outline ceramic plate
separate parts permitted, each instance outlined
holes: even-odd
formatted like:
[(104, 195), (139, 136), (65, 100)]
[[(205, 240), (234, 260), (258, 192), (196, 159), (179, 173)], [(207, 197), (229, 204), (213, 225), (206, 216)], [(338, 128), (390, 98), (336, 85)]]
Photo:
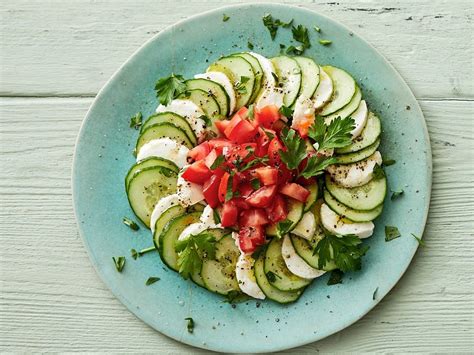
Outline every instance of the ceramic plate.
[[(132, 312), (150, 326), (176, 340), (201, 348), (229, 352), (258, 352), (282, 350), (316, 341), (343, 329), (360, 319), (384, 297), (405, 272), (419, 244), (410, 234), (422, 235), (429, 206), (431, 183), (431, 156), (429, 139), (423, 115), (411, 91), (396, 71), (377, 51), (349, 29), (315, 12), (284, 5), (254, 4), (228, 7), (199, 15), (178, 23), (161, 32), (136, 52), (101, 90), (89, 111), (81, 129), (76, 148), (73, 173), (74, 202), (77, 221), (92, 263), (103, 280), (119, 300)], [(234, 309), (221, 298), (184, 280), (176, 273), (163, 266), (158, 254), (149, 254), (135, 261), (130, 256), (130, 248), (140, 249), (152, 245), (150, 232), (143, 227), (135, 233), (121, 223), (123, 216), (133, 217), (124, 190), (124, 176), (134, 161), (132, 152), (138, 131), (129, 128), (130, 117), (140, 110), (146, 116), (154, 111), (157, 105), (154, 89), (155, 80), (174, 72), (189, 78), (205, 70), (208, 64), (225, 54), (247, 50), (248, 40), (255, 45), (254, 50), (269, 57), (279, 54), (279, 43), (290, 44), (292, 31), (280, 28), (275, 41), (271, 41), (268, 30), (262, 25), (262, 17), (266, 12), (283, 21), (291, 20), (309, 28), (313, 46), (304, 53), (320, 64), (330, 64), (346, 69), (357, 80), (371, 109), (381, 117), (384, 129), (381, 150), (384, 155), (396, 160), (396, 164), (386, 168), (390, 190), (404, 188), (404, 197), (394, 201), (386, 199), (383, 215), (377, 219), (375, 234), (366, 243), (371, 247), (363, 262), (363, 271), (345, 275), (343, 284), (326, 286), (328, 275), (317, 279), (296, 303), (284, 306), (269, 301), (240, 303)], [(403, 236), (388, 243), (384, 239), (384, 225), (396, 225)], [(112, 256), (127, 256), (126, 266), (121, 274), (116, 271)], [(324, 38), (334, 41), (330, 46), (318, 45), (318, 32), (313, 30), (314, 24), (323, 29)], [(192, 317), (195, 321), (194, 334), (187, 333), (185, 317)], [(158, 276), (162, 280), (150, 286), (144, 286), (149, 276)], [(226, 22), (221, 21), (225, 12), (231, 18)]]

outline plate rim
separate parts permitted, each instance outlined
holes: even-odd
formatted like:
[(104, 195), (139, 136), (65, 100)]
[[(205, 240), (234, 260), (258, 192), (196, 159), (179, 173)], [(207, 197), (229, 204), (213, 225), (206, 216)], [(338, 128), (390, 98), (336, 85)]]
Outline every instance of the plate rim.
[[(89, 259), (97, 275), (116, 299), (139, 320), (155, 331), (177, 342), (198, 348), (214, 351), (226, 351), (221, 347), (209, 347), (201, 343), (189, 341), (180, 337), (175, 337), (155, 328), (136, 313), (131, 304), (127, 304), (124, 299), (103, 274), (99, 271), (98, 264), (94, 262), (93, 251), (82, 229), (78, 213), (78, 203), (76, 185), (78, 170), (77, 163), (78, 149), (81, 140), (85, 133), (86, 122), (91, 119), (91, 114), (99, 103), (102, 94), (107, 91), (124, 68), (137, 57), (138, 53), (165, 34), (172, 31), (184, 23), (214, 14), (218, 14), (227, 9), (233, 9), (245, 7), (259, 7), (264, 6), (268, 7), (269, 11), (273, 8), (283, 8), (305, 12), (312, 15), (316, 14), (350, 32), (359, 40), (369, 47), (381, 58), (403, 85), (405, 90), (416, 104), (417, 116), (421, 117), (421, 121), (426, 148), (427, 178), (427, 195), (421, 227), (423, 237), (426, 227), (431, 201), (433, 173), (432, 151), (430, 138), (426, 120), (420, 105), (412, 90), (398, 71), (377, 48), (354, 31), (337, 20), (306, 7), (280, 3), (268, 3), (260, 2), (248, 2), (217, 7), (182, 19), (166, 27), (139, 46), (115, 71), (97, 93), (82, 121), (74, 145), (71, 176), (71, 192), (76, 226)], [(376, 307), (379, 303), (398, 283), (410, 266), (419, 247), (418, 242), (408, 256), (408, 264), (388, 286), (386, 292), (380, 294), (374, 302), (367, 307), (362, 308), (355, 317), (348, 322), (343, 322), (333, 331), (321, 336), (320, 334), (297, 341), (289, 341), (283, 346), (265, 347), (264, 349), (253, 351), (257, 353), (264, 353), (287, 350), (319, 341), (335, 334), (354, 324)], [(236, 353), (244, 353), (239, 349), (232, 349)]]

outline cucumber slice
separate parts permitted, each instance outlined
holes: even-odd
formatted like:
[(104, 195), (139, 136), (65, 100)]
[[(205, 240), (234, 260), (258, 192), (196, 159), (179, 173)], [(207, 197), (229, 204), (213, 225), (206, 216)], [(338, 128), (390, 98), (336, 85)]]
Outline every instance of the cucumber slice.
[(330, 179), (329, 175), (326, 175), (325, 183), (327, 189), (333, 197), (346, 206), (356, 210), (369, 211), (374, 209), (383, 203), (386, 193), (387, 186), (385, 177), (377, 179), (372, 179), (368, 184), (354, 188), (345, 188), (337, 185)]
[(179, 171), (177, 165), (169, 160), (159, 157), (149, 157), (133, 165), (129, 170), (127, 174), (125, 179), (125, 183), (126, 191), (128, 191), (129, 184), (133, 177), (140, 171), (150, 167), (156, 166), (160, 166), (169, 169), (173, 171), (177, 174)]
[[(315, 183), (311, 185), (306, 187), (310, 192), (310, 194), (304, 204), (304, 208), (303, 212), (306, 212), (310, 210), (313, 206), (318, 198), (319, 191), (319, 187), (316, 181)], [(312, 146), (311, 147), (314, 149)]]
[(158, 201), (165, 196), (172, 194), (176, 192), (177, 174), (172, 170), (159, 166), (154, 166), (140, 171), (131, 179), (127, 193), (128, 199), (131, 207), (136, 216), (149, 228), (150, 217), (154, 207)]
[(229, 235), (225, 236), (216, 243), (216, 260), (210, 260), (208, 259), (203, 261), (201, 272), (201, 276), (204, 284), (204, 287), (210, 291), (225, 295), (233, 291), (241, 292), (235, 274), (236, 263), (240, 254), (233, 238)]
[(175, 217), (168, 222), (158, 238), (159, 242), (159, 250), (162, 261), (169, 267), (174, 270), (178, 272), (178, 267), (177, 262), (178, 258), (178, 254), (175, 249), (176, 243), (180, 234), (188, 225), (193, 223), (197, 223), (201, 214), (200, 212), (195, 212), (191, 213), (185, 213), (176, 217)]
[(200, 79), (190, 79), (185, 81), (186, 86), (188, 90), (195, 90), (197, 89), (212, 94), (212, 96), (216, 101), (219, 107), (220, 114), (224, 116), (229, 116), (230, 101), (229, 97), (223, 86), (216, 82), (208, 79), (198, 78)]
[(286, 265), (285, 261), (282, 255), (282, 247), (283, 239), (273, 238), (273, 240), (269, 243), (265, 253), (265, 266), (264, 264), (265, 276), (271, 274), (274, 276), (273, 280), (268, 280), (273, 286), (282, 291), (291, 291), (303, 288), (310, 284), (312, 280), (299, 277), (290, 272)]
[(153, 237), (153, 241), (156, 249), (159, 250), (160, 248), (160, 236), (167, 224), (169, 222), (173, 219), (186, 213), (186, 208), (180, 205), (176, 205), (169, 208), (157, 219), (155, 223), (155, 227)]
[(338, 154), (344, 154), (359, 151), (375, 143), (381, 134), (381, 122), (379, 118), (373, 113), (369, 111), (367, 122), (364, 129), (358, 137), (354, 139), (353, 143), (343, 148), (339, 148), (334, 151)]
[(140, 135), (146, 129), (151, 126), (155, 124), (164, 123), (170, 123), (184, 130), (192, 142), (197, 140), (196, 136), (192, 128), (187, 120), (183, 117), (173, 112), (162, 112), (160, 113), (156, 113), (150, 116), (143, 124), (140, 130)]
[(333, 211), (342, 216), (354, 222), (368, 222), (373, 220), (379, 216), (382, 212), (383, 208), (383, 204), (380, 205), (371, 210), (363, 211), (353, 209), (346, 206), (338, 201), (325, 189), (324, 192), (324, 198), (325, 202)]
[(325, 272), (324, 270), (320, 270), (311, 266), (303, 259), (297, 254), (292, 243), (290, 236), (286, 235), (283, 240), (282, 247), (282, 255), (288, 269), (294, 274), (302, 278), (309, 279), (314, 279), (323, 275)]
[[(293, 230), (303, 216), (304, 206), (302, 202), (289, 198), (288, 199), (288, 210), (289, 212), (286, 219), (292, 222), (292, 224), (289, 229), (289, 231)], [(277, 224), (269, 225), (266, 229), (266, 234), (269, 236), (277, 236)]]
[(301, 86), (298, 99), (307, 99), (311, 98), (314, 94), (319, 84), (320, 78), (320, 69), (318, 65), (311, 59), (306, 57), (294, 57), (293, 59), (296, 61), (301, 69)]
[(304, 288), (299, 289), (294, 291), (282, 291), (276, 288), (270, 284), (265, 274), (264, 267), (265, 261), (265, 257), (263, 252), (260, 256), (256, 261), (254, 267), (255, 277), (258, 285), (263, 292), (267, 298), (282, 304), (290, 303), (295, 301), (303, 294)]
[(373, 144), (361, 150), (351, 153), (344, 154), (342, 155), (336, 156), (337, 162), (337, 164), (346, 164), (358, 162), (363, 160), (367, 158), (377, 151), (378, 148), (380, 144), (380, 139), (377, 139)]
[(322, 110), (320, 114), (323, 116), (329, 115), (339, 110), (345, 106), (350, 102), (356, 91), (356, 85), (354, 80), (348, 73), (341, 69), (331, 66), (324, 66), (323, 68), (326, 73), (331, 77), (333, 84), (333, 93), (330, 101)]
[[(227, 75), (235, 87), (239, 87), (235, 90), (236, 98), (236, 110), (248, 104), (253, 94), (255, 82), (255, 74), (251, 65), (248, 61), (241, 57), (236, 56), (222, 57), (217, 61), (209, 66), (207, 70), (208, 72), (213, 71), (222, 72)], [(246, 82), (242, 83), (242, 78), (248, 78)]]
[(318, 67), (320, 68), (320, 81), (316, 91), (314, 94), (313, 99), (315, 109), (318, 110), (322, 108), (329, 101), (332, 96), (334, 88), (332, 80), (328, 74), (324, 71), (322, 67)]
[(304, 213), (302, 218), (295, 227), (292, 231), (293, 234), (297, 235), (306, 239), (311, 239), (315, 232), (317, 227), (316, 220), (314, 214), (311, 212), (313, 211), (309, 211)]
[(184, 93), (179, 96), (178, 95), (178, 99), (184, 100), (188, 100), (192, 101), (195, 105), (199, 106), (208, 118), (214, 119), (219, 119), (220, 115), (220, 107), (218, 103), (214, 97), (213, 94), (199, 89), (195, 89), (193, 90), (188, 90)]
[[(324, 236), (320, 228), (318, 230), (315, 234), (313, 238), (309, 241), (297, 236), (293, 235), (291, 237), (291, 241), (296, 252), (307, 264), (316, 269), (319, 267), (318, 262), (319, 258), (318, 254), (313, 254), (314, 249), (316, 245)], [(322, 269), (328, 272), (337, 268), (334, 262), (331, 259)]]
[(356, 86), (356, 90), (354, 95), (349, 103), (341, 109), (332, 114), (329, 115), (324, 117), (326, 125), (327, 124), (328, 124), (337, 117), (341, 117), (343, 119), (348, 117), (358, 109), (360, 103), (362, 98), (362, 94), (361, 91), (358, 86)]
[(163, 138), (169, 138), (179, 143), (184, 145), (190, 149), (194, 147), (196, 143), (196, 141), (193, 142), (188, 136), (184, 130), (178, 127), (171, 123), (159, 123), (150, 126), (143, 131), (139, 137), (137, 141), (136, 147), (136, 151), (139, 152), (142, 146), (151, 141), (156, 139)]
[(296, 102), (300, 89), (302, 80), (301, 69), (297, 61), (292, 58), (285, 56), (279, 56), (271, 59), (272, 62), (275, 68), (276, 73), (279, 79), (278, 86), (282, 88), (284, 93), (283, 104), (288, 107), (292, 106)]
[(254, 71), (255, 75), (255, 82), (252, 95), (249, 101), (249, 103), (253, 103), (256, 99), (260, 92), (262, 88), (263, 78), (263, 70), (259, 62), (255, 57), (248, 53), (237, 53), (239, 54), (235, 54), (235, 55), (243, 58), (248, 61), (251, 65)]

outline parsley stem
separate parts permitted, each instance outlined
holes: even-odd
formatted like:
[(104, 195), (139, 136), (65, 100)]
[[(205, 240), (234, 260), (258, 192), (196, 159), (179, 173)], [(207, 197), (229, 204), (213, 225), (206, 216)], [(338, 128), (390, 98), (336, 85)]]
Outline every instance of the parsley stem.
[(138, 252), (139, 256), (140, 256), (157, 249), (153, 246), (148, 248), (142, 249), (142, 250)]

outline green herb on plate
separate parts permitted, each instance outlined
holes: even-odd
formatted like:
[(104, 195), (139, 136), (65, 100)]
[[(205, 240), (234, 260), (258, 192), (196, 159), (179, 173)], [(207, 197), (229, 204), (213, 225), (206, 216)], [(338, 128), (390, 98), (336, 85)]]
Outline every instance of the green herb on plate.
[(397, 227), (393, 226), (385, 226), (385, 241), (388, 242), (395, 239), (399, 238), (401, 235)]

